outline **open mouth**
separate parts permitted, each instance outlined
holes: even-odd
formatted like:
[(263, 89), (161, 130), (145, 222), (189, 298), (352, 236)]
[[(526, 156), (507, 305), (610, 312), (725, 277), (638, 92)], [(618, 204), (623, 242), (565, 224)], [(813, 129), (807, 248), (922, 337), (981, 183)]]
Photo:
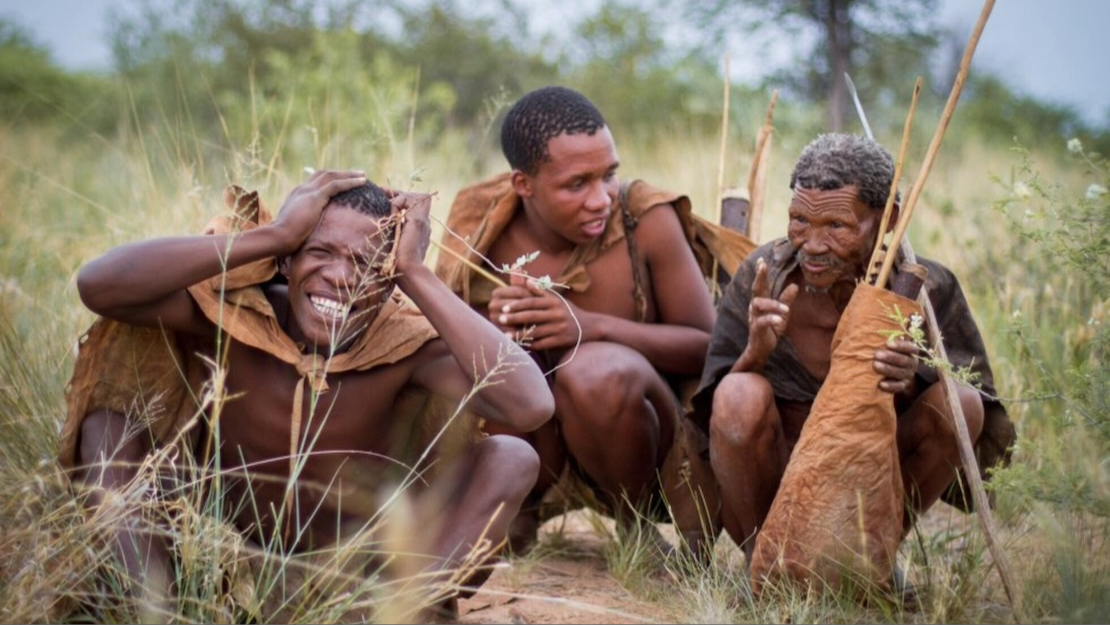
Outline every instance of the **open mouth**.
[(608, 220), (606, 215), (605, 216), (594, 220), (589, 221), (583, 224), (582, 229), (586, 235), (592, 238), (599, 236), (604, 232)]

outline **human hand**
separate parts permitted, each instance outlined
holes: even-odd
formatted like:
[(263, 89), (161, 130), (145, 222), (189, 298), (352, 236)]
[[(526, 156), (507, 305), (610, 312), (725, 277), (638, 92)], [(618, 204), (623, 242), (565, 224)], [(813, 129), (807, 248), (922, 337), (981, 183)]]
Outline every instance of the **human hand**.
[(878, 384), (881, 390), (897, 394), (911, 391), (918, 363), (917, 356), (920, 349), (911, 341), (903, 339), (891, 339), (882, 347), (876, 350), (873, 361), (873, 370), (883, 376), (883, 380)]
[(408, 269), (423, 264), (429, 244), (431, 231), (430, 222), (430, 208), (433, 195), (428, 193), (386, 191), (391, 195), (392, 217), (395, 221), (395, 228), (399, 229), (399, 235), (395, 229), (393, 252), (396, 258), (398, 272), (403, 276)]
[(791, 285), (786, 288), (777, 300), (772, 297), (768, 276), (769, 271), (766, 262), (759, 258), (752, 288), (752, 296), (748, 311), (749, 338), (746, 350), (753, 361), (763, 363), (774, 350), (780, 337), (785, 333), (789, 320), (790, 308), (799, 291), (797, 285)]
[(489, 305), (489, 319), (512, 339), (523, 343), (532, 350), (541, 350), (573, 346), (582, 340), (584, 331), (582, 325), (587, 313), (540, 285), (535, 279), (521, 273), (512, 273), (509, 286), (498, 287), (493, 291)]
[(271, 227), (281, 233), (282, 248), (277, 255), (288, 255), (296, 251), (312, 232), (318, 223), (324, 209), (335, 195), (367, 183), (367, 178), (363, 172), (355, 170), (337, 171), (319, 170), (312, 173), (306, 181), (296, 186), (288, 195)]

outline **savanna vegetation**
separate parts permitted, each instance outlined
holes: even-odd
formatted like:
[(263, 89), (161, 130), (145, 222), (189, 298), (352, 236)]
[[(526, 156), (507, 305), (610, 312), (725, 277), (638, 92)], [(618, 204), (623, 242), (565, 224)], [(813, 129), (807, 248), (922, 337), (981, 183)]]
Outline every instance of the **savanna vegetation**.
[[(485, 10), (455, 2), (318, 3), (289, 0), (140, 0), (113, 21), (114, 68), (103, 73), (65, 71), (18, 24), (0, 23), (0, 620), (8, 622), (129, 622), (168, 618), (140, 600), (111, 605), (123, 581), (94, 579), (93, 568), (108, 557), (100, 537), (124, 506), (145, 505), (141, 485), (100, 515), (84, 516), (56, 462), (57, 439), (77, 339), (93, 319), (75, 295), (76, 268), (109, 247), (139, 238), (196, 231), (221, 207), (222, 188), (230, 182), (258, 191), (273, 210), (309, 168), (357, 167), (392, 187), (436, 192), (441, 217), (458, 188), (503, 168), (495, 129), (505, 106), (526, 89), (557, 82), (583, 90), (606, 113), (617, 139), (624, 177), (640, 177), (690, 194), (697, 212), (712, 217), (717, 196), (722, 94), (721, 61), (710, 37), (686, 46), (663, 38), (667, 22), (706, 20), (695, 2), (672, 2), (652, 13), (634, 3), (603, 2), (556, 38), (528, 30), (529, 5), (509, 1)], [(1110, 128), (1085, 126), (1073, 111), (1014, 94), (998, 77), (972, 74), (914, 217), (909, 235), (918, 254), (943, 259), (959, 275), (991, 354), (997, 385), (1020, 433), (1013, 464), (990, 481), (1002, 549), (1015, 576), (1019, 613), (1032, 622), (1105, 622), (1110, 615), (1110, 347)], [(635, 540), (610, 550), (610, 570), (664, 622), (997, 622), (1015, 618), (977, 524), (923, 531), (903, 546), (912, 576), (929, 589), (917, 611), (782, 590), (753, 603), (747, 593), (742, 558), (723, 535), (713, 565), (662, 578), (647, 573)], [(756, 84), (732, 84), (724, 178), (729, 185), (746, 181), (756, 132), (774, 88), (779, 90), (762, 241), (784, 232), (789, 168), (804, 144), (827, 127), (829, 74), (817, 81), (804, 54), (795, 72)], [(171, 520), (179, 542), (181, 599), (167, 617), (186, 622), (236, 622), (259, 614), (260, 601), (288, 565), (266, 552), (261, 566), (247, 567), (242, 543), (205, 505), (183, 506)], [(902, 187), (910, 186), (951, 86), (950, 35), (922, 26), (894, 66), (871, 54), (853, 70), (878, 137), (895, 153), (915, 77), (926, 77)], [(355, 607), (373, 606), (376, 621), (398, 618), (391, 600), (405, 593), (370, 577), (337, 589), (307, 591), (283, 601), (283, 621), (334, 622)], [(897, 46), (899, 32), (874, 23), (877, 45)]]

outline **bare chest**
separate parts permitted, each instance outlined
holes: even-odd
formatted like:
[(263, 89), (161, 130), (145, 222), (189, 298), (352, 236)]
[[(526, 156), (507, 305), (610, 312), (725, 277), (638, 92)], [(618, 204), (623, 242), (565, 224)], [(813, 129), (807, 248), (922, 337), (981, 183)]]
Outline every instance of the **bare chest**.
[[(637, 270), (633, 272), (633, 263), (626, 240), (622, 240), (602, 252), (582, 268), (588, 281), (588, 287), (583, 290), (557, 289), (559, 294), (583, 309), (632, 320), (638, 320), (638, 309), (635, 297), (636, 284), (639, 283), (648, 308), (648, 322), (655, 317), (654, 295), (652, 287), (650, 270), (641, 258), (637, 259)], [(505, 236), (492, 246), (488, 256), (495, 266), (512, 265), (518, 258), (534, 253), (538, 248), (536, 243), (523, 236)], [(540, 253), (522, 268), (527, 274), (534, 277), (549, 276), (553, 281), (558, 282), (572, 260), (572, 251), (556, 254)]]
[(794, 347), (798, 357), (808, 372), (817, 379), (823, 381), (829, 372), (831, 360), (831, 345), (839, 321), (840, 315), (831, 301), (823, 301), (820, 294), (816, 295), (802, 292), (791, 306), (790, 319), (785, 333)]
[[(293, 440), (297, 453), (307, 458), (307, 471), (311, 473), (324, 472), (347, 456), (381, 454), (388, 451), (385, 434), (392, 426), (390, 418), (393, 401), (407, 377), (399, 366), (385, 366), (365, 372), (332, 373), (326, 377), (328, 389), (322, 392), (313, 391), (307, 380), (303, 382), (295, 368), (256, 349), (233, 343), (229, 353), (226, 398), (218, 408), (221, 452), (225, 459), (225, 467), (246, 463), (267, 471), (285, 474)], [(301, 389), (299, 404), (297, 398), (299, 385)]]

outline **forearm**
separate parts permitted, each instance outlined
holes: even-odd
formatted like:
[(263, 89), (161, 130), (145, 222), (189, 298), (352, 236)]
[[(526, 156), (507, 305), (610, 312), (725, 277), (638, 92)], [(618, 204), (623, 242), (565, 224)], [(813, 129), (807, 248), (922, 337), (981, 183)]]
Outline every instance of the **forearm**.
[(477, 398), (488, 412), (488, 417), (526, 431), (536, 428), (553, 413), (553, 404), (544, 375), (526, 353), (495, 326), (460, 299), (424, 265), (402, 272), (397, 278), (397, 284), (434, 326), (456, 361), (472, 382), (480, 381), (498, 366), (496, 384), (484, 385)]
[(759, 355), (749, 347), (744, 350), (729, 371), (731, 373), (742, 373), (746, 372), (761, 373), (766, 363), (767, 358)]
[(679, 375), (700, 375), (703, 368), (710, 337), (708, 332), (690, 326), (640, 323), (608, 315), (594, 314), (589, 317), (589, 330), (585, 332), (584, 339), (622, 344), (638, 351), (661, 373)]
[(274, 229), (259, 228), (234, 235), (203, 235), (161, 238), (128, 244), (113, 249), (82, 267), (77, 276), (77, 287), (82, 300), (90, 310), (108, 316), (130, 308), (155, 302), (220, 273), (257, 260), (287, 254), (292, 251)]

